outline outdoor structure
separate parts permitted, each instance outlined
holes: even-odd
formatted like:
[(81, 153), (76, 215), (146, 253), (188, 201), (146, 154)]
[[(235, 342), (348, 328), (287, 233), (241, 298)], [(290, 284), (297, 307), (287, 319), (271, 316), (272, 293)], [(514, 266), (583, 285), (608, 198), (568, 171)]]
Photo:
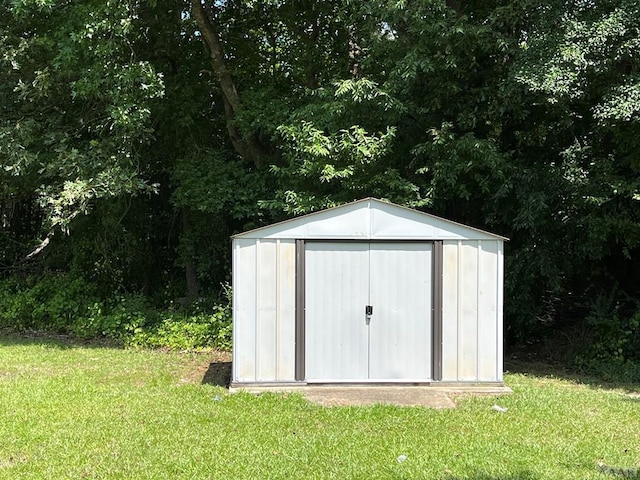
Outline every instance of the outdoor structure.
[(233, 236), (233, 364), (232, 383), (234, 387), (369, 383), (387, 384), (478, 385), (502, 385), (503, 359), (503, 244), (506, 238), (414, 210), (371, 198), (350, 203)]

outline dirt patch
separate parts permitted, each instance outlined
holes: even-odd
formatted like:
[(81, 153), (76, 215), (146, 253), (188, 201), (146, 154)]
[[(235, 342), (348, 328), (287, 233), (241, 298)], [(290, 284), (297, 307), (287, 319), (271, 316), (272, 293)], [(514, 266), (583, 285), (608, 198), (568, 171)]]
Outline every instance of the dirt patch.
[(230, 352), (216, 351), (206, 351), (185, 356), (185, 360), (184, 369), (179, 384), (208, 384), (228, 388), (231, 377), (231, 361), (232, 355)]
[(231, 362), (232, 358), (232, 354), (231, 352), (221, 351), (213, 351), (209, 353), (208, 354), (211, 363), (220, 363)]

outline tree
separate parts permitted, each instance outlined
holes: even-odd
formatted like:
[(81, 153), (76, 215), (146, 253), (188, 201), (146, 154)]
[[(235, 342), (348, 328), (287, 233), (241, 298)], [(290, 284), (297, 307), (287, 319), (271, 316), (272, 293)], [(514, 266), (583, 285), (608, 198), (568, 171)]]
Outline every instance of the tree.
[[(163, 77), (138, 53), (144, 38), (140, 17), (143, 4), (119, 2), (86, 2), (82, 3), (26, 1), (2, 3), (0, 14), (2, 25), (0, 40), (4, 54), (2, 60), (2, 91), (0, 127), (0, 151), (3, 174), (10, 188), (5, 193), (4, 211), (11, 210), (16, 203), (41, 212), (42, 225), (34, 225), (30, 233), (44, 239), (41, 246), (45, 245), (56, 230), (67, 231), (70, 221), (87, 210), (99, 199), (153, 190), (140, 174), (140, 151), (151, 139), (149, 127), (152, 102), (164, 95)], [(13, 222), (5, 214), (7, 225)]]
[(343, 2), (295, 0), (246, 1), (171, 0), (159, 6), (153, 0), (78, 4), (62, 0), (21, 0), (0, 6), (0, 42), (3, 48), (0, 108), (0, 169), (1, 261), (4, 268), (36, 265), (70, 271), (121, 290), (199, 294), (210, 292), (229, 276), (228, 235), (265, 223), (368, 196), (381, 197), (509, 236), (506, 286), (508, 334), (514, 342), (541, 336), (547, 328), (595, 328), (593, 318), (613, 317), (619, 337), (628, 339), (640, 295), (634, 273), (639, 269), (638, 78), (639, 15), (633, 1), (600, 2), (458, 1)]
[(534, 247), (517, 253), (530, 260), (533, 255), (544, 259), (547, 294), (536, 300), (539, 306), (545, 299), (555, 320), (577, 323), (587, 315), (588, 327), (600, 336), (596, 343), (607, 346), (600, 353), (623, 358), (635, 355), (631, 339), (636, 331), (639, 291), (635, 273), (640, 267), (640, 232), (639, 159), (640, 95), (638, 48), (640, 44), (639, 13), (635, 2), (553, 2), (532, 10), (532, 25), (522, 36), (517, 62), (514, 66), (513, 77), (533, 95), (531, 112), (535, 112), (536, 126), (524, 140), (534, 150), (522, 151), (521, 156), (538, 165), (540, 183), (533, 186), (541, 199), (547, 227), (541, 229)]

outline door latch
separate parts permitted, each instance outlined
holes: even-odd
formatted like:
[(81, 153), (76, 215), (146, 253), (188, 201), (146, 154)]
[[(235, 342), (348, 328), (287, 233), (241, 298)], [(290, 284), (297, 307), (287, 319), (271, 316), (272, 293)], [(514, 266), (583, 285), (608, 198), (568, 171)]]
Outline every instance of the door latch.
[(373, 306), (369, 305), (368, 304), (365, 308), (365, 313), (368, 319), (369, 318), (373, 315)]

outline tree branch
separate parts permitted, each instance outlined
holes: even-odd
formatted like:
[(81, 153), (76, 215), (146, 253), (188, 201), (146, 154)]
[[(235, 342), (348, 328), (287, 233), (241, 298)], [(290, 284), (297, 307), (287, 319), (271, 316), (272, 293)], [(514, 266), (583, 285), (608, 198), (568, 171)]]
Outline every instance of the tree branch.
[(23, 259), (23, 261), (27, 261), (31, 259), (36, 256), (48, 246), (50, 242), (52, 234), (54, 233), (50, 232), (40, 244), (31, 252)]

